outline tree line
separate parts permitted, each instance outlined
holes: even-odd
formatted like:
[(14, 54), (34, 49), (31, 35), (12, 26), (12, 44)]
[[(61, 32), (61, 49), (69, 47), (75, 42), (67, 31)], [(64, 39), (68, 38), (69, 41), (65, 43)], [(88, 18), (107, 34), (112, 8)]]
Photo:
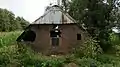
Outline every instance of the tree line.
[(18, 30), (22, 30), (26, 28), (27, 25), (28, 27), (29, 23), (29, 22), (22, 17), (17, 16), (16, 18), (15, 15), (13, 12), (9, 11), (6, 9), (4, 9), (0, 8), (0, 32), (6, 32)]
[(96, 40), (97, 42), (101, 47), (101, 49), (102, 47), (104, 51), (108, 51), (106, 50), (110, 48), (108, 47), (111, 47), (110, 38), (109, 39), (111, 32), (112, 34), (112, 28), (115, 27), (118, 29), (120, 28), (120, 11), (119, 7), (120, 5), (120, 1), (118, 0), (70, 0), (72, 1), (66, 0), (62, 0), (63, 6), (62, 4), (63, 10), (64, 10), (70, 14), (77, 22), (79, 26), (84, 26), (89, 33), (92, 37), (92, 38)]

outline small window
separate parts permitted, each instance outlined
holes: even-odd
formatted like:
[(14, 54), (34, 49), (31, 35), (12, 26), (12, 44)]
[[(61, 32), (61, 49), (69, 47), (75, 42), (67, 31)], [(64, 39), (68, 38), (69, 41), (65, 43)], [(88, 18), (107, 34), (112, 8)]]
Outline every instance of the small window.
[(50, 37), (57, 37), (57, 36), (61, 37), (61, 33), (60, 30), (53, 30), (55, 31), (50, 31)]
[(77, 34), (77, 40), (81, 40), (81, 34)]

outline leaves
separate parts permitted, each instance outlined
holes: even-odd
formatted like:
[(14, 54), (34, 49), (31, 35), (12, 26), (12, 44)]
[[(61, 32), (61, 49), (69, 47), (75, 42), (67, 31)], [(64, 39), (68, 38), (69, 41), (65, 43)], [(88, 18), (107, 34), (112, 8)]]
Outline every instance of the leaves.
[(117, 24), (113, 23), (115, 22), (117, 17), (114, 13), (116, 13), (116, 10), (119, 8), (116, 6), (116, 2), (119, 2), (116, 0), (106, 0), (106, 2), (103, 0), (72, 0), (71, 4), (70, 5), (69, 13), (74, 19), (78, 21), (78, 23), (80, 26), (84, 24), (86, 28), (86, 29), (92, 37), (96, 39), (101, 47), (102, 47), (103, 50), (106, 51), (108, 47), (109, 50), (109, 47), (107, 46), (110, 46), (109, 40), (109, 36), (111, 36), (108, 34), (112, 32), (112, 28)]
[[(16, 19), (14, 14), (11, 11), (8, 11), (7, 9), (2, 9), (2, 8), (0, 8), (0, 31), (4, 31), (5, 32), (5, 31), (15, 31), (15, 30), (18, 30), (18, 29), (21, 30), (21, 29), (25, 29), (26, 26), (30, 23), (27, 21), (24, 18), (21, 17), (19, 17), (19, 19), (18, 18), (18, 17)], [(20, 20), (19, 20), (20, 19)]]

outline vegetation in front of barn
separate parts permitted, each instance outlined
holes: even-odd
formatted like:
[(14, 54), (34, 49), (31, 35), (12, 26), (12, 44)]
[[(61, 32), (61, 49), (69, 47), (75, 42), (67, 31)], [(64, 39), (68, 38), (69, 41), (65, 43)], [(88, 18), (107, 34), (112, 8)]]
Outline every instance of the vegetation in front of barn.
[[(40, 54), (33, 52), (30, 48), (24, 47), (18, 48), (17, 43), (16, 45), (15, 41), (18, 35), (20, 34), (16, 32), (8, 33), (8, 31), (12, 31), (25, 29), (26, 25), (28, 25), (27, 21), (24, 20), (24, 18), (18, 17), (15, 18), (14, 14), (10, 12), (5, 9), (0, 9), (0, 17), (1, 15), (0, 22), (0, 31), (4, 32), (6, 32), (7, 33), (2, 33), (0, 32), (0, 67), (63, 67), (76, 67), (74, 66), (83, 67), (107, 67), (120, 67), (120, 57), (119, 59), (120, 53), (120, 47), (119, 36), (114, 33), (111, 33), (111, 28), (116, 27), (120, 28), (120, 22), (119, 24), (120, 18), (119, 20), (120, 16), (118, 9), (119, 4), (119, 0), (107, 0), (106, 4), (105, 2), (102, 2), (106, 0), (70, 0), (73, 1), (69, 4), (68, 0), (63, 0), (63, 10), (65, 7), (65, 11), (69, 13), (77, 22), (78, 20), (78, 24), (84, 24), (88, 31), (94, 37), (92, 38), (96, 37), (99, 39), (91, 39), (87, 41), (80, 47), (74, 49), (73, 53), (67, 56), (51, 56), (53, 57), (44, 56)], [(99, 44), (103, 47), (98, 46), (98, 41), (100, 41)], [(110, 33), (110, 37), (109, 35)]]
[[(119, 67), (120, 65), (120, 60), (119, 55), (120, 55), (119, 51), (120, 53), (120, 49), (119, 47), (120, 45), (118, 36), (113, 33), (111, 34), (110, 38), (110, 42), (113, 43), (112, 48), (111, 47), (110, 52), (104, 53), (100, 47), (100, 46), (97, 45), (96, 41), (92, 39), (87, 41), (86, 40), (86, 44), (85, 42), (82, 47), (77, 47), (79, 48), (74, 49), (73, 53), (66, 56), (43, 56), (42, 54), (36, 53), (29, 48), (25, 46), (23, 47), (19, 47), (18, 49), (18, 46), (15, 41), (18, 35), (19, 37), (20, 33), (21, 32), (12, 32), (8, 33), (2, 33), (1, 36), (2, 38), (0, 42), (1, 47), (0, 50), (0, 67), (66, 67), (70, 66), (87, 67), (93, 66), (102, 67)], [(112, 49), (112, 53), (111, 51)]]

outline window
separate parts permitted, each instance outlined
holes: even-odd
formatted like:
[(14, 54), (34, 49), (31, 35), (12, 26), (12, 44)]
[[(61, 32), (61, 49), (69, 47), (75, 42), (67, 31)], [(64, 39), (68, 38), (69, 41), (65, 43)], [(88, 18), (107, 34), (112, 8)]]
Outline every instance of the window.
[(77, 40), (81, 40), (81, 34), (77, 34)]
[(60, 34), (61, 34), (60, 30), (54, 30), (50, 31), (50, 33), (51, 40), (52, 44), (51, 42), (52, 46), (58, 46), (59, 44), (59, 37), (61, 37)]
[(61, 33), (60, 30), (52, 30), (54, 31), (50, 31), (50, 37), (61, 37)]

